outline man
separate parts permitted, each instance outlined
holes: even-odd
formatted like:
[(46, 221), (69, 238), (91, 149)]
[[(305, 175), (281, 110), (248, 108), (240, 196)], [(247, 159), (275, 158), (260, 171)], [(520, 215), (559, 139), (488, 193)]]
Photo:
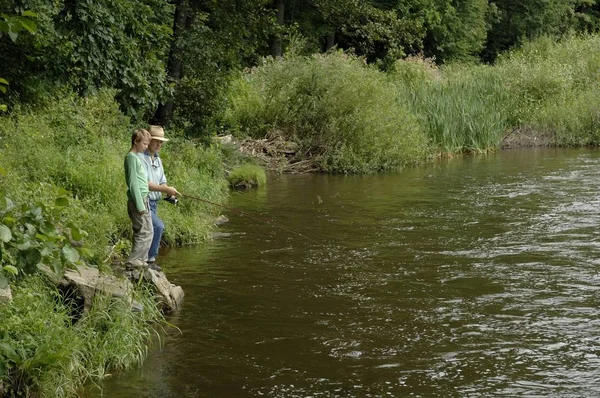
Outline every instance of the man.
[(155, 263), (158, 253), (161, 239), (164, 229), (164, 224), (157, 214), (157, 207), (159, 202), (162, 198), (162, 193), (164, 193), (169, 197), (174, 197), (180, 193), (173, 187), (168, 186), (161, 160), (158, 154), (164, 142), (168, 141), (161, 126), (151, 125), (148, 130), (150, 134), (151, 139), (147, 149), (140, 157), (146, 169), (148, 175), (149, 199), (149, 204), (154, 235), (152, 241), (148, 254), (148, 263)]

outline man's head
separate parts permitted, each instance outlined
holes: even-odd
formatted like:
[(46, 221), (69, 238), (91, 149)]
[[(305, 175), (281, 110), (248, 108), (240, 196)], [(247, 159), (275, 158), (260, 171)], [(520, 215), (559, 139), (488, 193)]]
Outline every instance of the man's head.
[(164, 130), (161, 126), (155, 125), (150, 125), (148, 130), (151, 136), (151, 140), (148, 148), (148, 152), (152, 154), (157, 153), (161, 149), (163, 142), (169, 141), (165, 137)]

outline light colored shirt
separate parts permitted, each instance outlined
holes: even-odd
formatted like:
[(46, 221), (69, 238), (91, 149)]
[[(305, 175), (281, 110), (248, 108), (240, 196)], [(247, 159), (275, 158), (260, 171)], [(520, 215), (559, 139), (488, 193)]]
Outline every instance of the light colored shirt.
[(147, 210), (144, 202), (149, 193), (148, 182), (148, 177), (146, 171), (137, 155), (131, 152), (130, 151), (126, 156), (124, 162), (126, 184), (128, 188), (127, 193), (128, 199), (134, 203), (138, 211), (142, 212)]
[[(166, 185), (167, 182), (163, 167), (162, 162), (160, 158), (156, 152), (152, 157), (147, 151), (143, 153), (138, 153), (138, 156), (142, 162), (145, 167), (148, 177), (148, 181), (154, 183), (158, 185)], [(160, 200), (162, 197), (162, 193), (157, 191), (150, 191), (149, 196), (149, 200)]]

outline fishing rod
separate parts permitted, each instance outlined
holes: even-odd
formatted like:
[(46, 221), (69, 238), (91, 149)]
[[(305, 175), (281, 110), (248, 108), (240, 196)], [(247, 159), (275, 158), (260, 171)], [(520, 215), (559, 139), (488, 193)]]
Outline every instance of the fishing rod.
[(290, 233), (297, 235), (312, 242), (317, 244), (322, 245), (322, 243), (317, 241), (302, 234), (282, 226), (267, 219), (253, 215), (247, 213), (241, 210), (230, 207), (217, 203), (195, 196), (183, 193), (180, 193), (180, 196), (196, 200), (216, 206), (224, 208), (231, 211), (258, 221), (265, 223), (274, 227), (279, 228)]

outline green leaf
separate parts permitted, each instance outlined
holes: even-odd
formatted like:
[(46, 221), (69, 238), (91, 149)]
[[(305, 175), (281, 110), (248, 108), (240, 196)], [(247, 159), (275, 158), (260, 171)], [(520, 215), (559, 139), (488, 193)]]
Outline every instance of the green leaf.
[(30, 10), (26, 10), (20, 15), (24, 17), (37, 18), (37, 14), (34, 12)]
[(66, 260), (71, 263), (75, 263), (75, 262), (79, 261), (80, 257), (79, 252), (74, 248), (70, 246), (67, 246), (63, 247), (62, 251)]
[(8, 280), (4, 275), (3, 273), (0, 273), (0, 289), (6, 288), (9, 285)]
[(0, 84), (9, 85), (9, 82), (3, 78), (0, 78)]
[(4, 168), (0, 167), (0, 175), (5, 176), (7, 175), (6, 170)]
[(20, 362), (21, 358), (20, 357), (11, 345), (6, 342), (0, 342), (0, 353), (12, 361), (16, 363)]
[(37, 24), (33, 20), (23, 18), (19, 20), (22, 25), (28, 32), (33, 33), (37, 30)]
[(0, 224), (0, 240), (3, 242), (9, 242), (12, 238), (12, 234), (10, 230), (6, 225)]
[(23, 242), (16, 245), (16, 248), (21, 251), (27, 251), (31, 246), (31, 241), (27, 240)]
[(5, 86), (0, 85), (0, 92), (5, 93), (7, 92), (7, 90)]
[(17, 274), (18, 276), (18, 269), (15, 267), (11, 265), (7, 265), (3, 267), (3, 269), (4, 271), (16, 276)]
[(7, 105), (3, 104), (0, 104), (0, 111), (5, 111), (3, 112), (7, 111)]
[(83, 233), (77, 227), (73, 226), (72, 226), (70, 230), (71, 232), (71, 236), (75, 241), (79, 241), (83, 239), (84, 237)]
[(31, 273), (35, 272), (36, 269), (42, 258), (41, 252), (37, 249), (33, 248), (35, 249), (30, 249), (25, 252), (23, 257), (25, 262), (24, 270)]
[(55, 201), (55, 206), (62, 207), (66, 207), (69, 205), (69, 201), (67, 197), (61, 196), (62, 197), (58, 197)]
[(69, 192), (65, 189), (61, 187), (60, 187), (57, 192), (57, 196), (64, 196), (68, 195)]

